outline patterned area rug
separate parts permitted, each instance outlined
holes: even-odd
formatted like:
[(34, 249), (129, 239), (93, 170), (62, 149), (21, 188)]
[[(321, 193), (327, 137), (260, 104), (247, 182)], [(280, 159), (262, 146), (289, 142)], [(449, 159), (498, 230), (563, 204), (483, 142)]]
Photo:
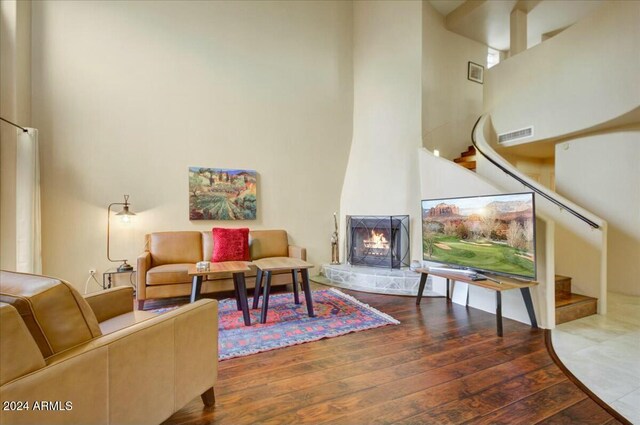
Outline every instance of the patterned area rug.
[[(313, 304), (316, 317), (309, 318), (302, 293), (300, 306), (294, 303), (292, 293), (270, 295), (267, 323), (259, 324), (260, 309), (250, 310), (252, 327), (245, 327), (241, 311), (237, 311), (235, 299), (226, 299), (219, 302), (219, 359), (224, 360), (332, 337), (343, 335), (348, 333), (401, 323), (390, 316), (379, 311), (336, 289), (313, 291)], [(251, 307), (252, 298), (248, 298)]]
[[(224, 360), (276, 349), (388, 325), (401, 323), (392, 317), (334, 288), (325, 290), (313, 291), (314, 318), (308, 317), (303, 291), (300, 295), (301, 304), (295, 305), (292, 293), (275, 294), (270, 295), (267, 323), (263, 324), (259, 323), (261, 309), (250, 310), (252, 326), (245, 326), (241, 311), (236, 310), (236, 299), (226, 299), (219, 301), (219, 359)], [(160, 314), (180, 307), (174, 305), (150, 310), (155, 313)], [(248, 301), (251, 308), (253, 298), (249, 297)]]

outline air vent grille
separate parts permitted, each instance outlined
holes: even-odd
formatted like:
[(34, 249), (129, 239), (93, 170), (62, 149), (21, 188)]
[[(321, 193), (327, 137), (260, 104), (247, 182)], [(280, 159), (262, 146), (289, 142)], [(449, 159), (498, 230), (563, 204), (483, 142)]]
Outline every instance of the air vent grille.
[(498, 143), (501, 144), (507, 144), (507, 143), (526, 138), (533, 136), (533, 126), (525, 128), (498, 135)]

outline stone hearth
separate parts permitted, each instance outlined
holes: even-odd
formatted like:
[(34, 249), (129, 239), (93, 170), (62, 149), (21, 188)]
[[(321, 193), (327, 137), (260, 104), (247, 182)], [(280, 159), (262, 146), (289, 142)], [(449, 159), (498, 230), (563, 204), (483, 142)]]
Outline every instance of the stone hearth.
[[(386, 269), (357, 266), (346, 264), (335, 265), (325, 264), (321, 266), (320, 273), (326, 279), (328, 284), (347, 289), (384, 294), (407, 295), (417, 296), (420, 275), (408, 268), (396, 269)], [(427, 283), (424, 293), (425, 296), (434, 295), (438, 295), (432, 292), (432, 286), (431, 277), (429, 277)]]

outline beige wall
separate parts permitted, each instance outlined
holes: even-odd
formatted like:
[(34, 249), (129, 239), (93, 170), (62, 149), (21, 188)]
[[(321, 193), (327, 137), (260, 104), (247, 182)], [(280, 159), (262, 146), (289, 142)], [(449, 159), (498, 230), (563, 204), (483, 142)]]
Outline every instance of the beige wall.
[(431, 5), (428, 1), (423, 1), (422, 74), (422, 131), (424, 147), (431, 151), (438, 149), (442, 157), (450, 159), (457, 157), (471, 145), (470, 135), (474, 124), (482, 112), (483, 86), (467, 79), (468, 62), (472, 61), (486, 67), (487, 46), (449, 31), (445, 29), (444, 19)]
[(411, 215), (412, 258), (420, 258), (419, 208), (420, 204), (418, 162), (415, 152), (421, 145), (421, 36), (422, 30), (421, 3), (409, 1), (368, 1), (354, 3), (354, 40), (353, 55), (354, 77), (353, 139), (340, 202), (341, 229), (345, 229), (345, 215)]
[[(0, 116), (23, 126), (31, 126), (31, 2), (7, 0), (0, 1)], [(15, 194), (16, 184), (16, 128), (2, 121), (0, 128), (0, 268), (14, 270), (16, 266), (16, 198)]]
[(525, 143), (564, 135), (589, 128), (616, 118), (640, 106), (640, 61), (637, 56), (640, 43), (640, 1), (607, 1), (590, 15), (554, 37), (493, 67), (485, 72), (484, 97), (484, 111), (491, 113), (493, 124), (498, 134), (534, 125), (534, 136), (518, 143)]
[[(43, 252), (45, 273), (61, 276), (83, 286), (89, 267), (97, 267), (99, 272), (112, 265), (106, 261), (106, 206), (112, 202), (122, 202), (122, 194), (131, 194), (132, 209), (138, 213), (132, 229), (113, 228), (112, 256), (133, 259), (143, 248), (143, 233), (164, 230), (206, 230), (214, 226), (287, 229), (292, 242), (308, 247), (309, 260), (317, 264), (330, 259), (330, 236), (333, 229), (333, 213), (337, 208), (351, 138), (352, 98), (351, 3), (342, 2), (33, 2), (33, 118), (41, 137), (43, 204)], [(188, 166), (255, 169), (259, 173), (258, 220), (236, 222), (188, 221)]]
[(512, 164), (520, 171), (533, 180), (552, 190), (555, 190), (555, 167), (554, 158), (532, 158), (516, 155), (501, 154), (502, 156)]
[[(599, 215), (608, 222), (607, 250), (608, 254), (608, 284), (609, 290), (636, 296), (640, 295), (640, 173), (637, 168), (640, 157), (640, 130), (619, 132), (588, 137), (565, 142), (556, 146), (557, 182), (557, 189), (559, 193)], [(594, 158), (601, 159), (596, 165)]]

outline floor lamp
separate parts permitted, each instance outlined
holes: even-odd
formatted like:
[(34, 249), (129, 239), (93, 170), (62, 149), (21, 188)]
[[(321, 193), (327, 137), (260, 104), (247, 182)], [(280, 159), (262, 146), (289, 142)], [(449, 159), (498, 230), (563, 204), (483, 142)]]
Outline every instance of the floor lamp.
[(117, 260), (111, 259), (110, 254), (110, 230), (111, 208), (115, 205), (119, 205), (123, 206), (122, 210), (114, 215), (119, 216), (122, 222), (127, 223), (131, 221), (131, 216), (135, 216), (135, 214), (129, 210), (129, 202), (128, 204), (129, 195), (124, 195), (124, 203), (111, 203), (108, 207), (107, 237), (107, 257), (109, 261), (114, 262), (124, 262), (117, 269), (118, 272), (123, 272), (132, 271), (133, 267), (129, 264), (128, 264), (126, 259), (121, 259)]

